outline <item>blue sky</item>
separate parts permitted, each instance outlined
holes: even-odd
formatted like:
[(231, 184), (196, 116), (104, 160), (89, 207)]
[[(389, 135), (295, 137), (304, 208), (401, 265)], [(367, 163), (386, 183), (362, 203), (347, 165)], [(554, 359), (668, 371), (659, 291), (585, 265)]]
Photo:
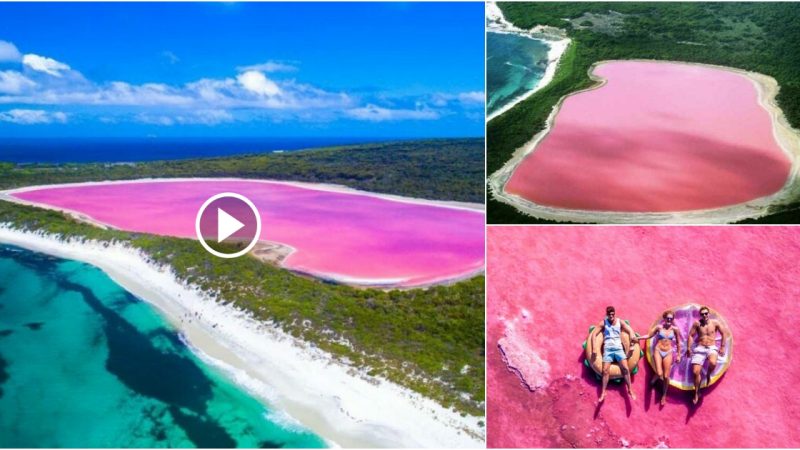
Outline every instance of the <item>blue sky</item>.
[(0, 137), (210, 136), (272, 136), (417, 137), (482, 136), (484, 127), (484, 12), (482, 3), (103, 3), (0, 3)]

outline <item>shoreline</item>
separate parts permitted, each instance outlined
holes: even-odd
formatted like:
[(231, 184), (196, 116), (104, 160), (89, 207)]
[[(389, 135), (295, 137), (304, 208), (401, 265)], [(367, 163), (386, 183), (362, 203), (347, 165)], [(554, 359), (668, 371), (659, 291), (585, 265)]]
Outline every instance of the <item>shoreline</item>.
[(174, 182), (201, 181), (209, 181), (256, 182), (268, 184), (280, 184), (305, 189), (339, 193), (349, 195), (362, 195), (396, 202), (431, 206), (470, 211), (485, 211), (485, 204), (443, 200), (434, 200), (403, 196), (392, 194), (378, 193), (351, 188), (347, 186), (327, 183), (318, 183), (250, 178), (222, 177), (181, 177), (179, 178), (144, 178), (79, 182), (75, 183), (60, 183), (26, 186), (12, 189), (0, 190), (0, 196), (7, 197), (17, 193), (46, 188), (72, 187), (102, 185), (120, 183)]
[[(70, 215), (75, 219), (105, 229), (121, 229), (97, 220), (86, 214), (81, 212), (26, 200), (15, 196), (15, 194), (39, 190), (66, 187), (97, 186), (119, 184), (165, 182), (210, 182), (231, 181), (258, 182), (268, 184), (286, 185), (306, 189), (352, 195), (361, 195), (399, 203), (419, 205), (485, 214), (485, 205), (465, 202), (427, 200), (410, 197), (405, 197), (389, 194), (381, 194), (358, 190), (341, 185), (299, 182), (290, 182), (271, 180), (232, 178), (143, 178), (131, 180), (121, 180), (55, 184), (30, 186), (0, 191), (0, 200), (61, 212)], [(423, 283), (407, 284), (408, 278), (382, 279), (361, 278), (334, 273), (314, 273), (299, 271), (285, 265), (286, 260), (297, 250), (284, 243), (272, 242), (288, 249), (286, 256), (276, 264), (279, 268), (325, 281), (330, 281), (357, 288), (400, 289), (416, 289), (456, 283), (484, 273), (485, 269), (484, 264), (453, 275), (434, 279)], [(252, 256), (259, 257), (251, 252)]]
[(548, 63), (542, 78), (532, 89), (516, 97), (512, 101), (486, 117), (486, 123), (503, 114), (549, 84), (553, 79), (561, 57), (571, 43), (571, 39), (563, 35), (557, 33), (549, 27), (535, 27), (529, 30), (520, 29), (509, 22), (505, 19), (499, 7), (493, 1), (486, 4), (486, 14), (490, 21), (486, 33), (515, 34), (545, 42), (548, 46)]
[(143, 252), (121, 244), (92, 241), (62, 240), (55, 236), (17, 230), (0, 223), (0, 242), (59, 257), (84, 262), (100, 268), (122, 287), (157, 309), (179, 332), (186, 344), (205, 362), (223, 372), (236, 384), (268, 405), (271, 415), (288, 424), (299, 423), (336, 447), (483, 447), (485, 438), (484, 417), (467, 416), (443, 407), (434, 401), (385, 379), (367, 375), (368, 369), (351, 366), (316, 348), (281, 331), (276, 324), (255, 320), (248, 312), (214, 300), (195, 287), (179, 282), (168, 267), (154, 265)]
[[(800, 193), (800, 131), (792, 129), (775, 100), (779, 87), (777, 81), (769, 76), (732, 67), (689, 62), (641, 59), (605, 60), (594, 62), (587, 71), (589, 78), (596, 82), (593, 86), (566, 94), (556, 103), (546, 121), (545, 127), (529, 141), (514, 151), (512, 157), (497, 171), (489, 176), (489, 186), (493, 198), (514, 208), (523, 214), (537, 218), (562, 222), (610, 224), (726, 224), (767, 215), (771, 206), (789, 202)], [(535, 151), (541, 141), (548, 135), (565, 100), (571, 96), (603, 87), (607, 80), (594, 74), (594, 69), (603, 63), (630, 61), (691, 65), (732, 72), (744, 77), (753, 83), (757, 92), (759, 105), (769, 114), (772, 124), (773, 135), (778, 145), (791, 162), (790, 173), (782, 188), (773, 194), (738, 204), (711, 209), (668, 212), (628, 212), (580, 210), (545, 206), (506, 191), (505, 186), (516, 168), (527, 156)]]

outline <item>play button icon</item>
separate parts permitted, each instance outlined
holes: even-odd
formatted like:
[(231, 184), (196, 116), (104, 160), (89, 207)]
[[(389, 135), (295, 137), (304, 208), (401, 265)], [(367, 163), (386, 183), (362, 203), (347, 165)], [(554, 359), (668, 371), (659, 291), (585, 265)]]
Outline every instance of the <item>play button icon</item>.
[(217, 243), (221, 242), (226, 239), (245, 226), (244, 224), (220, 208), (217, 208)]
[(197, 214), (195, 226), (198, 239), (205, 249), (216, 256), (224, 258), (234, 258), (246, 254), (256, 245), (260, 236), (261, 226), (260, 215), (252, 202), (244, 196), (234, 193), (222, 193), (213, 196), (204, 202)]

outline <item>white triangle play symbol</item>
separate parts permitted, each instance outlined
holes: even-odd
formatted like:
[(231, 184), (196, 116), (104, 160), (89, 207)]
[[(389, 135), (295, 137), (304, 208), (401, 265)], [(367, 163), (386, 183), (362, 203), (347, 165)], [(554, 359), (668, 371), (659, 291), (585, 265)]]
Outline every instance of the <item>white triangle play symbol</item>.
[(218, 216), (217, 227), (218, 234), (217, 241), (218, 243), (224, 240), (245, 226), (245, 225), (220, 208), (217, 208), (217, 218)]

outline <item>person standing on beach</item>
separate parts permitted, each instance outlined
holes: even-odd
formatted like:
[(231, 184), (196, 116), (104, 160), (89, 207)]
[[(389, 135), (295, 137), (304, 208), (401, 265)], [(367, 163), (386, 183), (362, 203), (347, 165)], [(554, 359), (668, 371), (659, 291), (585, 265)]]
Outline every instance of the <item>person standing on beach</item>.
[[(634, 330), (626, 323), (617, 317), (613, 306), (606, 307), (606, 317), (592, 332), (588, 340), (590, 346), (595, 336), (601, 332), (603, 333), (602, 382), (602, 390), (598, 402), (600, 403), (604, 401), (606, 394), (606, 390), (610, 375), (609, 371), (611, 364), (617, 364), (625, 380), (628, 393), (632, 400), (636, 400), (636, 396), (632, 389), (629, 363), (628, 358), (628, 349), (624, 348), (621, 336), (623, 330), (632, 337), (636, 336)], [(591, 354), (592, 363), (596, 360), (597, 356), (596, 349), (592, 349)]]
[[(688, 343), (686, 351), (687, 357), (691, 355), (691, 361), (694, 378), (694, 391), (693, 404), (697, 404), (699, 400), (699, 392), (701, 385), (702, 371), (705, 361), (708, 360), (708, 364), (706, 380), (706, 387), (710, 386), (712, 374), (716, 368), (718, 356), (724, 356), (726, 343), (728, 335), (726, 330), (718, 320), (709, 318), (710, 311), (708, 307), (702, 306), (699, 311), (700, 313), (700, 319), (694, 322), (689, 332)], [(716, 342), (716, 334), (718, 330), (722, 336), (721, 344), (718, 349)], [(694, 333), (697, 333), (697, 346), (693, 348)]]

